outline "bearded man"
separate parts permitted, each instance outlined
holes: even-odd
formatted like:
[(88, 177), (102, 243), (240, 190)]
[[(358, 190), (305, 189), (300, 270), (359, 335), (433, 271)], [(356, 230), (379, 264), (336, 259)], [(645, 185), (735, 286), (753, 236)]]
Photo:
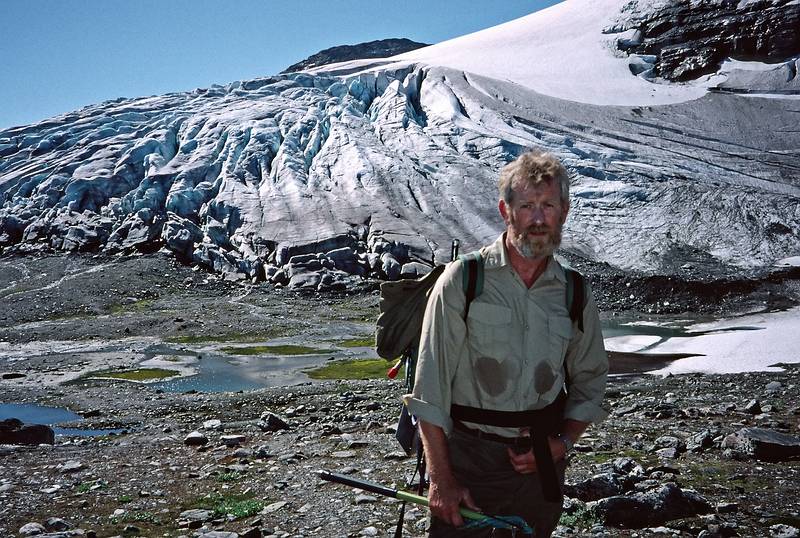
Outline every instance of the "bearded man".
[(554, 155), (532, 151), (524, 154), (501, 170), (499, 181), (499, 210), (507, 230), (493, 243), (480, 249), (484, 270), (482, 291), (468, 304), (462, 282), (465, 262), (450, 263), (432, 290), (425, 313), (413, 392), (403, 397), (411, 413), (418, 417), (430, 482), (431, 537), (456, 536), (460, 537), (499, 536), (492, 528), (465, 528), (459, 506), (489, 514), (520, 516), (535, 529), (535, 537), (550, 536), (560, 517), (566, 455), (589, 425), (608, 416), (602, 405), (608, 368), (597, 308), (587, 284), (584, 290), (585, 304), (574, 322), (569, 315), (567, 273), (554, 257), (569, 208), (569, 175)]

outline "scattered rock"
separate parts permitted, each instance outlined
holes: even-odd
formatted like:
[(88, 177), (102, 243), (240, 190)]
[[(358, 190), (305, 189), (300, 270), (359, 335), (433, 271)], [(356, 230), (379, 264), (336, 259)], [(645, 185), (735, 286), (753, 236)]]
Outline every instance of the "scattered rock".
[(708, 502), (695, 492), (681, 489), (673, 483), (667, 483), (656, 489), (645, 492), (639, 492), (624, 496), (617, 496), (606, 498), (586, 505), (594, 509), (605, 525), (633, 528), (642, 528), (656, 525), (660, 525), (672, 520), (694, 516), (711, 512), (712, 508)]
[(226, 446), (231, 447), (235, 447), (240, 445), (244, 443), (248, 438), (244, 435), (223, 435), (220, 439), (222, 443)]
[(55, 440), (55, 433), (49, 426), (36, 424), (23, 424), (23, 422), (15, 418), (11, 418), (0, 421), (0, 444), (25, 445), (54, 444)]
[(277, 512), (288, 504), (288, 501), (279, 501), (271, 503), (263, 508), (262, 513), (267, 514)]
[(44, 526), (39, 523), (33, 522), (26, 524), (19, 529), (18, 533), (24, 536), (31, 536), (43, 534), (48, 530)]
[(203, 422), (203, 430), (219, 431), (223, 430), (223, 426), (221, 420), (217, 419), (208, 420)]
[(288, 423), (272, 412), (264, 412), (261, 416), (257, 426), (263, 431), (268, 432), (272, 432), (289, 429)]
[(729, 435), (722, 441), (722, 447), (731, 449), (737, 453), (763, 461), (776, 462), (800, 459), (800, 438), (786, 434), (761, 428), (743, 428), (737, 432)]
[(204, 445), (208, 443), (208, 439), (205, 435), (198, 431), (193, 431), (186, 436), (184, 440), (184, 444), (188, 446), (200, 446)]
[(58, 466), (60, 471), (65, 474), (69, 474), (79, 472), (85, 468), (84, 464), (78, 461), (68, 461)]

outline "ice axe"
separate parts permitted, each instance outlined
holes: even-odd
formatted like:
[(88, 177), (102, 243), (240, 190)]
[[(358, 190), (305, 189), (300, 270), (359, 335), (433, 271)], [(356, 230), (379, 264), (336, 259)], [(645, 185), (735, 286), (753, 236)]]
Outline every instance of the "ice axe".
[[(429, 506), (428, 498), (405, 491), (391, 488), (375, 483), (349, 476), (323, 470), (319, 470), (317, 475), (324, 480), (337, 483), (364, 490), (373, 493), (424, 506)], [(521, 518), (517, 516), (492, 516), (461, 507), (459, 511), (462, 516), (471, 521), (464, 527), (488, 527), (511, 530), (513, 534), (519, 532), (529, 535), (533, 535), (533, 529)]]

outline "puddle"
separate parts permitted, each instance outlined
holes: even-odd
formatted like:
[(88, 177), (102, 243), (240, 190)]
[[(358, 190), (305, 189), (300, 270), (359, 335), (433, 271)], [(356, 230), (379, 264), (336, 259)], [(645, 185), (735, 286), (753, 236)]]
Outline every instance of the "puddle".
[(27, 424), (42, 424), (51, 426), (56, 435), (81, 436), (95, 436), (121, 433), (124, 429), (96, 429), (62, 428), (53, 425), (57, 424), (77, 422), (84, 420), (81, 416), (67, 409), (43, 406), (32, 404), (18, 404), (0, 403), (0, 420), (11, 418), (16, 418)]
[[(331, 356), (343, 354), (339, 351), (309, 355), (275, 356), (232, 356), (228, 354), (209, 352), (197, 352), (160, 345), (149, 348), (145, 353), (146, 361), (139, 366), (160, 366), (180, 369), (184, 375), (162, 381), (147, 383), (150, 387), (168, 392), (184, 392), (194, 390), (200, 392), (231, 392), (251, 390), (268, 387), (285, 386), (311, 381), (302, 371), (303, 369), (324, 365)], [(172, 361), (166, 362), (163, 357), (171, 357)]]

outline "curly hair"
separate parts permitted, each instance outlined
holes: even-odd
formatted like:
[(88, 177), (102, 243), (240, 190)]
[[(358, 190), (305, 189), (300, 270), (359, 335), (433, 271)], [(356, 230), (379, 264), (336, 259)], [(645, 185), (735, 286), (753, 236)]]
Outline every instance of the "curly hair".
[(502, 168), (499, 175), (498, 186), (500, 197), (507, 203), (512, 203), (515, 188), (538, 185), (542, 183), (548, 184), (553, 181), (558, 181), (562, 203), (567, 204), (569, 200), (569, 175), (566, 169), (553, 154), (536, 150), (530, 150)]

